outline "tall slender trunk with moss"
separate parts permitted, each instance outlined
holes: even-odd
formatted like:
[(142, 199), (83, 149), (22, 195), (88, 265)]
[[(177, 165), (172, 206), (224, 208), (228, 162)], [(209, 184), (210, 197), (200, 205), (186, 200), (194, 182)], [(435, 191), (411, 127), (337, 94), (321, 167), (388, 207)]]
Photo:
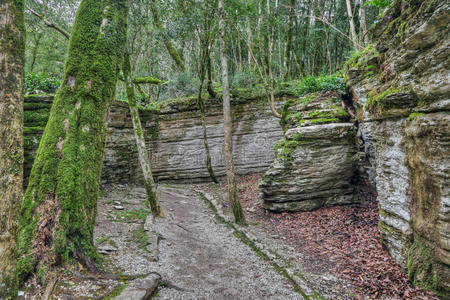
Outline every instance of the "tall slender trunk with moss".
[(207, 89), (208, 93), (212, 98), (216, 98), (217, 96), (213, 88), (212, 82), (213, 84), (212, 77), (212, 68), (211, 59), (211, 55), (209, 52), (207, 58), (206, 62), (207, 80)]
[(0, 64), (1, 68), (0, 77), (0, 208), (0, 299), (16, 299), (18, 285), (16, 267), (17, 262), (18, 230), (19, 226), (20, 206), (23, 196), (23, 145), (22, 134), (23, 112), (25, 37), (24, 12), (24, 1), (8, 0), (0, 2)]
[(202, 124), (203, 134), (203, 139), (206, 156), (205, 163), (206, 168), (211, 179), (214, 183), (218, 183), (218, 181), (215, 175), (212, 165), (212, 161), (209, 148), (207, 136), (206, 119), (206, 109), (204, 100), (202, 97), (203, 86), (204, 80), (204, 71), (203, 69), (203, 74), (200, 75), (200, 82), (198, 94), (197, 99), (197, 103), (200, 113), (201, 120)]
[(156, 5), (155, 0), (152, 0), (151, 9), (153, 17), (154, 24), (158, 29), (161, 32), (166, 49), (180, 71), (184, 72), (186, 70), (184, 61), (182, 56), (176, 49), (171, 38), (169, 37), (163, 24), (159, 17), (158, 11)]
[(295, 11), (295, 4), (296, 0), (290, 0), (289, 13), (288, 22), (288, 26), (286, 34), (286, 42), (284, 60), (285, 75), (284, 76), (285, 79), (288, 79), (291, 74), (290, 62), (291, 60), (292, 42), (293, 38)]
[(223, 102), (224, 126), (224, 146), (226, 166), (227, 184), (228, 196), (232, 209), (235, 218), (235, 222), (239, 224), (246, 224), (245, 215), (238, 197), (235, 175), (234, 163), (233, 161), (232, 138), (232, 126), (230, 98), (227, 58), (225, 52), (225, 32), (224, 11), (223, 0), (219, 0), (218, 3), (219, 27), (219, 37), (220, 55), (222, 74)]
[(150, 158), (149, 154), (147, 150), (143, 131), (139, 115), (138, 106), (135, 97), (134, 85), (130, 76), (131, 71), (131, 67), (129, 55), (125, 54), (124, 56), (123, 71), (129, 107), (132, 120), (140, 164), (143, 174), (147, 197), (153, 216), (164, 217), (159, 200), (158, 200), (156, 187), (152, 173)]
[(97, 212), (98, 193), (105, 142), (106, 130), (105, 121), (109, 108), (114, 97), (119, 67), (122, 62), (127, 28), (128, 0), (83, 0), (79, 6), (69, 41), (69, 47), (62, 84), (55, 97), (47, 125), (44, 131), (31, 173), (21, 212), (19, 243), (19, 253), (20, 257), (18, 265), (19, 276), (23, 279), (37, 271), (41, 274), (55, 266), (75, 260), (79, 261), (88, 271), (99, 272), (94, 261), (98, 256), (93, 240), (93, 233)]

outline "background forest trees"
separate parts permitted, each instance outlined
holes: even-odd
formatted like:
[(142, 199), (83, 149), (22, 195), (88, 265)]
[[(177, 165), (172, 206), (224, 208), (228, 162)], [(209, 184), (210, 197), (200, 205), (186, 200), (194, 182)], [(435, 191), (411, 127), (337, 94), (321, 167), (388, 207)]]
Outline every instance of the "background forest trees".
[[(269, 86), (272, 78), (275, 90), (283, 80), (334, 73), (341, 69), (353, 50), (359, 50), (368, 43), (367, 28), (371, 26), (385, 3), (361, 0), (268, 0), (264, 1), (248, 0), (225, 0), (225, 19), (228, 24), (226, 31), (228, 65), (230, 74), (231, 93), (240, 87), (262, 84), (267, 80)], [(195, 1), (191, 0), (133, 0), (131, 10), (133, 21), (130, 25), (130, 38), (134, 47), (131, 54), (131, 61), (136, 77), (151, 75), (168, 83), (161, 85), (143, 87), (146, 96), (137, 95), (140, 103), (156, 102), (175, 97), (195, 95), (199, 89), (199, 72), (204, 55), (205, 29), (213, 33), (208, 42), (210, 61), (205, 74), (211, 77), (215, 89), (220, 88), (220, 67), (219, 46), (217, 40), (217, 14), (207, 14), (204, 10), (212, 0)], [(26, 66), (28, 94), (40, 89), (33, 84), (31, 73), (43, 76), (48, 91), (54, 90), (55, 81), (46, 77), (62, 78), (68, 40), (61, 31), (70, 32), (79, 0), (29, 0), (27, 4), (26, 18), (28, 35), (26, 57)], [(116, 97), (126, 99), (125, 85), (119, 85), (119, 92)], [(349, 10), (353, 17), (351, 23), (348, 16)], [(353, 31), (350, 24), (354, 25)]]

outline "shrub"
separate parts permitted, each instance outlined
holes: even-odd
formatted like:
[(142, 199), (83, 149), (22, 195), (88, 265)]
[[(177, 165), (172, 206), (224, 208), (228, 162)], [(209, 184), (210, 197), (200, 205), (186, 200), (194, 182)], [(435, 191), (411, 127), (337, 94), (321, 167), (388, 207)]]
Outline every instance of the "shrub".
[(294, 88), (294, 93), (299, 96), (302, 96), (308, 93), (329, 91), (336, 90), (342, 94), (346, 94), (346, 87), (345, 82), (341, 74), (333, 74), (331, 75), (324, 75), (317, 77), (306, 77), (301, 80)]
[(26, 75), (25, 80), (25, 90), (26, 94), (33, 94), (41, 92), (50, 93), (55, 93), (60, 86), (61, 82), (57, 77), (54, 77), (44, 73), (39, 75), (32, 73)]
[(178, 98), (178, 97), (195, 95), (197, 93), (199, 85), (199, 80), (191, 74), (187, 72), (182, 72), (184, 73), (179, 73), (173, 76), (166, 84), (162, 86), (161, 95), (162, 99), (174, 98)]
[(248, 88), (250, 88), (261, 82), (259, 77), (254, 73), (249, 71), (245, 71), (243, 72), (234, 74), (231, 79), (230, 84), (231, 89)]

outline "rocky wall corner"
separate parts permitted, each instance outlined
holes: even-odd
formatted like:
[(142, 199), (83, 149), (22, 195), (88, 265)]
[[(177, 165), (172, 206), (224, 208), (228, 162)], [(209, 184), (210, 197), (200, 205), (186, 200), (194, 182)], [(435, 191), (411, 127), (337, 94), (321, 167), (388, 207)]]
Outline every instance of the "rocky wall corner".
[(302, 98), (288, 101), (284, 104), (281, 123), (284, 131), (284, 139), (280, 140), (275, 146), (276, 159), (264, 176), (260, 184), (260, 192), (263, 199), (263, 208), (274, 211), (306, 211), (328, 206), (348, 204), (359, 202), (351, 182), (354, 175), (358, 156), (356, 141), (356, 128), (350, 121), (350, 115), (342, 108), (345, 107), (342, 97), (337, 91), (322, 93), (313, 93)]
[(366, 153), (371, 165), (378, 195), (380, 214), (379, 226), (383, 244), (398, 263), (407, 269), (410, 280), (415, 284), (435, 291), (444, 299), (450, 299), (450, 72), (450, 41), (449, 37), (450, 15), (450, 5), (448, 1), (416, 1), (407, 2), (397, 1), (372, 30), (374, 45), (369, 46), (358, 56), (351, 59), (347, 67), (347, 85), (351, 91), (359, 125), (359, 132), (365, 143)]

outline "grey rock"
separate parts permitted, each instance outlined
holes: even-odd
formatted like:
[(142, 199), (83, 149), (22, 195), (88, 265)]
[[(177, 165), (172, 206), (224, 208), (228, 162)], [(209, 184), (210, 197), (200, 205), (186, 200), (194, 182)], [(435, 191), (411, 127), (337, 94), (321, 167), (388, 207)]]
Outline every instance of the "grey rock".
[(150, 298), (155, 290), (158, 286), (160, 282), (160, 276), (156, 274), (152, 274), (143, 279), (137, 279), (132, 281), (122, 292), (119, 296), (112, 298), (114, 300), (145, 300)]
[[(354, 69), (348, 72), (348, 85), (353, 96), (368, 164), (360, 167), (368, 171), (376, 185), (380, 210), (380, 219), (379, 226), (383, 244), (398, 263), (409, 269), (413, 282), (433, 287), (446, 299), (450, 293), (450, 163), (450, 95), (449, 74), (450, 41), (449, 36), (450, 4), (444, 0), (428, 7), (427, 13), (421, 12), (404, 20), (392, 20), (412, 25), (402, 36), (396, 35), (393, 30), (391, 35), (375, 35), (376, 49), (382, 54), (376, 57), (376, 64), (362, 61), (360, 70)], [(396, 92), (387, 95), (383, 103), (370, 110), (368, 108), (369, 96), (387, 90), (387, 87)], [(376, 77), (364, 78), (364, 68), (369, 64), (376, 67), (372, 69)], [(424, 253), (431, 253), (432, 258), (427, 258), (429, 265), (425, 263)]]

